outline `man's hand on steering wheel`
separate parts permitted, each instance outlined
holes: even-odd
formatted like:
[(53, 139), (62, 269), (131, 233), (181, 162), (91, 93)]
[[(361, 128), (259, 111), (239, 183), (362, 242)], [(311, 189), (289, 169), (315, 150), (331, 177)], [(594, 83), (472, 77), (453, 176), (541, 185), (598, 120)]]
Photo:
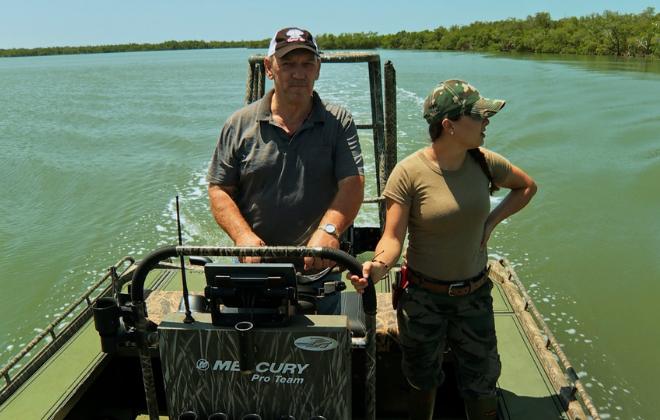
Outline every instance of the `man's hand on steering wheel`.
[[(317, 230), (311, 237), (306, 246), (309, 247), (326, 247), (339, 249), (340, 243), (336, 237), (321, 230)], [(304, 270), (320, 270), (324, 268), (336, 266), (336, 264), (333, 260), (310, 257), (304, 257)]]
[[(236, 239), (235, 244), (237, 246), (266, 246), (265, 242), (258, 236), (254, 232), (250, 231), (245, 233)], [(259, 257), (249, 257), (240, 257), (239, 260), (244, 263), (259, 263), (262, 259)]]

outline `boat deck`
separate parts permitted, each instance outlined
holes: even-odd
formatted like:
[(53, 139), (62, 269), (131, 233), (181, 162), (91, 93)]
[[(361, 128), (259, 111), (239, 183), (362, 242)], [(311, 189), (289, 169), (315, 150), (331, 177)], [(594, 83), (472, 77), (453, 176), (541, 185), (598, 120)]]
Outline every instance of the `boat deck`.
[[(41, 367), (0, 409), (0, 419), (36, 418), (71, 418), (66, 415), (84, 390), (85, 391), (108, 362), (109, 357), (100, 351), (99, 338), (90, 319), (73, 338)], [(493, 293), (496, 327), (502, 365), (502, 373), (498, 383), (500, 390), (500, 419), (529, 419), (531, 414), (536, 419), (555, 419), (565, 417), (560, 401), (530, 341), (526, 336), (522, 325), (501, 285), (496, 282)], [(163, 276), (156, 271), (151, 274), (147, 281), (147, 287), (152, 287), (156, 284), (159, 290), (177, 292), (181, 290), (180, 275)], [(188, 271), (188, 287), (194, 294), (202, 290), (205, 284), (203, 272)], [(157, 313), (167, 307), (156, 308), (153, 304), (149, 309), (151, 317), (158, 317)], [(381, 295), (379, 301), (386, 302), (388, 297)], [(68, 391), (54, 394), (53, 389)], [(175, 293), (167, 294), (171, 296), (179, 296)], [(168, 300), (178, 302), (178, 298)]]

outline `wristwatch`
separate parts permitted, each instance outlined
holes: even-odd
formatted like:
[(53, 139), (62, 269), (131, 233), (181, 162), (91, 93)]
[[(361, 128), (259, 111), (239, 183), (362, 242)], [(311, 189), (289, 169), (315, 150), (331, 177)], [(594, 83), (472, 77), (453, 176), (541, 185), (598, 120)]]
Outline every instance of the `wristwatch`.
[(318, 230), (321, 230), (333, 236), (338, 239), (339, 239), (339, 235), (337, 231), (336, 225), (329, 223), (326, 224), (318, 227)]

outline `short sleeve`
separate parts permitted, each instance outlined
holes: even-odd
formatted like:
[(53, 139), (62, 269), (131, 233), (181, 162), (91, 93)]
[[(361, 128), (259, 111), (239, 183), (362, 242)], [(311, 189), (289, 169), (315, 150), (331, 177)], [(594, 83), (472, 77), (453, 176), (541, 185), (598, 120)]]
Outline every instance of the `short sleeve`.
[(206, 179), (208, 183), (229, 186), (233, 186), (238, 183), (239, 175), (238, 163), (236, 157), (236, 146), (238, 142), (234, 128), (230, 121), (227, 121), (221, 132), (209, 166)]
[(512, 166), (510, 162), (505, 158), (501, 155), (497, 153), (487, 149), (481, 148), (482, 152), (483, 152), (495, 184), (500, 184), (504, 181), (511, 171)]
[(412, 192), (413, 190), (408, 172), (400, 162), (399, 164), (395, 166), (390, 175), (386, 184), (386, 186), (382, 195), (400, 204), (410, 206), (412, 202), (413, 196)]
[(356, 127), (350, 113), (343, 109), (337, 116), (338, 122), (340, 125), (338, 132), (338, 137), (335, 143), (335, 176), (338, 181), (344, 178), (351, 176), (364, 175), (363, 159), (361, 153), (361, 149)]

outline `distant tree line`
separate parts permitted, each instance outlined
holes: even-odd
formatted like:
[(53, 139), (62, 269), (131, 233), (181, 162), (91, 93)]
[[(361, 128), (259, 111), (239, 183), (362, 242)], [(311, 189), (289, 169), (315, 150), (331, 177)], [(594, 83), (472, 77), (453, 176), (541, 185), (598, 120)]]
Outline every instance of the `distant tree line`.
[[(548, 12), (541, 12), (523, 19), (510, 19), (492, 22), (477, 22), (464, 26), (439, 27), (435, 29), (416, 32), (403, 31), (393, 34), (380, 35), (374, 32), (331, 34), (321, 34), (316, 38), (321, 50), (366, 49), (397, 49), (541, 53), (618, 56), (623, 57), (651, 57), (660, 58), (660, 15), (652, 6), (637, 14), (622, 14), (612, 11), (580, 17), (572, 17), (553, 20)], [(35, 48), (31, 49), (0, 49), (0, 56), (30, 56), (164, 50), (227, 48), (268, 48), (269, 39), (253, 41), (168, 41), (157, 44), (127, 44), (92, 46)]]
[(434, 30), (411, 32), (402, 31), (395, 34), (379, 35), (374, 32), (342, 34), (338, 35), (324, 34), (318, 36), (317, 41), (322, 49), (367, 49), (372, 48), (430, 50), (507, 52), (622, 56), (631, 57), (660, 57), (660, 13), (656, 13), (654, 8), (649, 7), (639, 14), (623, 14), (607, 11), (602, 14), (594, 14), (582, 17), (572, 17), (555, 20), (546, 12), (538, 13), (525, 19), (510, 19), (493, 22), (476, 22), (465, 26), (439, 27)]
[(166, 50), (216, 49), (221, 48), (265, 48), (269, 45), (269, 40), (252, 41), (203, 41), (199, 40), (177, 41), (172, 40), (156, 44), (150, 44), (146, 43), (140, 44), (135, 43), (125, 44), (90, 46), (56, 47), (49, 47), (26, 49), (22, 48), (18, 49), (0, 49), (0, 56), (32, 56), (53, 55), (76, 54), (108, 53), (119, 52), (151, 51)]

